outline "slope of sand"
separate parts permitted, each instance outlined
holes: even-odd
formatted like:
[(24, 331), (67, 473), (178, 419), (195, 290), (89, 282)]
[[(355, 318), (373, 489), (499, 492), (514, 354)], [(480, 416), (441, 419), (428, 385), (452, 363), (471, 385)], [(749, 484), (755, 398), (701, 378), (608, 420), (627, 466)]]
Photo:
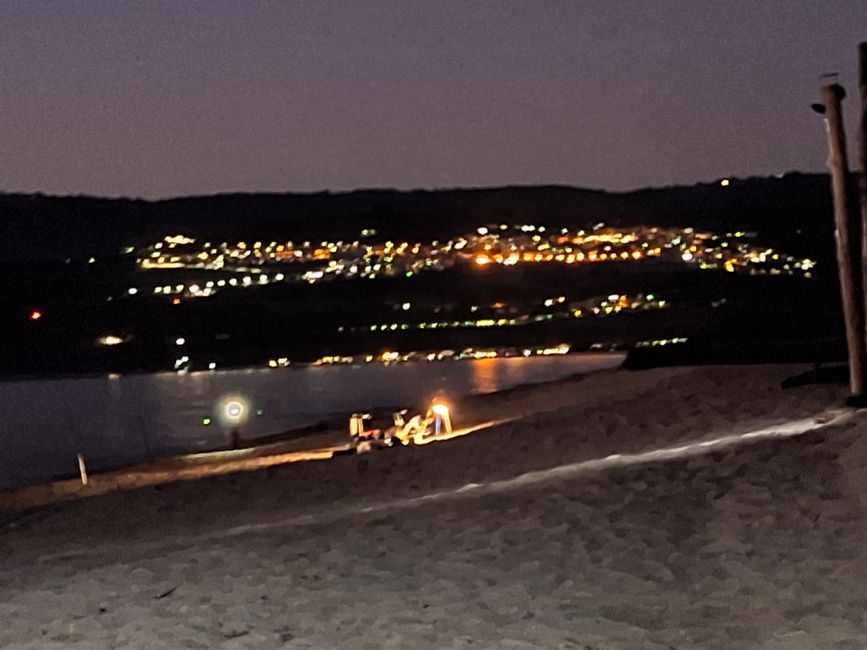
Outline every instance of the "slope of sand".
[(867, 415), (840, 413), (841, 387), (816, 386), (781, 391), (779, 381), (803, 369), (789, 366), (616, 371), (464, 401), (460, 414), (473, 421), (518, 416), (513, 422), (449, 442), (118, 493), (38, 509), (3, 527), (0, 538), (0, 648), (381, 648), (782, 649), (867, 648)]

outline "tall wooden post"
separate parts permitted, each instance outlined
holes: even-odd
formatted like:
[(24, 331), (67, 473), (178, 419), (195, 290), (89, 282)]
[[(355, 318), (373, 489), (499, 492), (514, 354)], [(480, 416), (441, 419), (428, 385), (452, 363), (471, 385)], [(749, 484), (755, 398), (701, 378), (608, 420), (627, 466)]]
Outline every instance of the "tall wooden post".
[(827, 128), (829, 156), (827, 163), (830, 170), (836, 229), (835, 233), (842, 300), (849, 359), (850, 393), (856, 401), (864, 398), (865, 372), (867, 365), (867, 349), (865, 345), (865, 306), (862, 288), (861, 241), (861, 220), (852, 218), (848, 198), (849, 173), (844, 124), (842, 117), (842, 100), (845, 96), (845, 90), (837, 83), (822, 85), (822, 110)]
[[(860, 100), (859, 143), (859, 153), (860, 171), (858, 175), (859, 187), (862, 247), (862, 288), (864, 292), (863, 298), (865, 313), (867, 313), (867, 42), (861, 42), (858, 49), (859, 53), (859, 80)], [(865, 340), (867, 340), (867, 331), (865, 331)]]

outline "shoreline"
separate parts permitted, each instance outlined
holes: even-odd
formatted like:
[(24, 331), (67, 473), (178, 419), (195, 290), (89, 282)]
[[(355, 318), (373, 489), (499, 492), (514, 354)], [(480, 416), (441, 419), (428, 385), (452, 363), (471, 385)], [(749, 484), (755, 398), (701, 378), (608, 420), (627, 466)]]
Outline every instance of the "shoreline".
[[(126, 491), (184, 481), (193, 481), (213, 476), (252, 472), (280, 465), (310, 461), (330, 460), (336, 456), (353, 452), (346, 430), (338, 427), (341, 418), (335, 416), (312, 425), (268, 436), (241, 441), (252, 446), (236, 449), (219, 449), (160, 457), (149, 461), (89, 474), (88, 485), (82, 485), (80, 479), (71, 477), (25, 485), (0, 491), (0, 512), (22, 512), (54, 503), (101, 495), (121, 490)], [(510, 421), (557, 410), (561, 404), (571, 402), (573, 390), (596, 378), (597, 382), (619, 377), (635, 382), (638, 375), (647, 377), (660, 373), (672, 376), (707, 371), (707, 367), (688, 367), (635, 371), (620, 366), (586, 373), (578, 373), (543, 382), (520, 384), (497, 392), (462, 395), (454, 400), (458, 422), (465, 427), (473, 428), (472, 421), (481, 422)], [(369, 409), (373, 412), (395, 410), (400, 407), (377, 407)], [(793, 367), (790, 376), (799, 376)], [(784, 364), (775, 368), (787, 368), (790, 364)]]
[[(67, 477), (0, 490), (0, 512), (20, 512), (60, 502), (101, 495), (119, 490), (131, 490), (189, 480), (196, 480), (209, 476), (259, 470), (278, 465), (315, 460), (330, 460), (333, 456), (351, 451), (347, 430), (335, 428), (337, 420), (346, 421), (350, 414), (346, 413), (314, 424), (280, 433), (241, 441), (252, 446), (236, 449), (219, 449), (160, 457), (150, 461), (88, 474), (88, 485), (82, 485), (80, 478)], [(592, 374), (617, 372), (618, 367), (583, 373), (577, 373), (547, 381), (521, 384), (495, 392), (467, 394), (456, 398), (456, 404), (477, 407), (486, 403), (512, 399), (552, 387), (562, 387), (582, 381)], [(368, 410), (375, 412), (399, 410), (400, 406), (375, 406)], [(478, 425), (465, 425), (472, 429)]]

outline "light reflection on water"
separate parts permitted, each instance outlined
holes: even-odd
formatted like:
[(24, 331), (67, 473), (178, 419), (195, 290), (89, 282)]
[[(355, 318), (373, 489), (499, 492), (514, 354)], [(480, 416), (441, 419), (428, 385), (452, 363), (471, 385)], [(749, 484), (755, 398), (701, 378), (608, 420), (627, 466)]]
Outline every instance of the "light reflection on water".
[[(497, 359), (478, 359), (470, 362), (474, 392), (479, 393), (488, 393), (497, 391), (499, 387), (498, 367), (496, 364)], [(507, 377), (512, 377), (514, 369), (507, 366), (501, 366), (501, 371)]]
[(65, 473), (76, 453), (83, 451), (94, 468), (123, 464), (167, 453), (218, 448), (228, 443), (228, 434), (214, 425), (202, 426), (203, 418), (215, 416), (214, 406), (222, 395), (239, 394), (250, 400), (251, 416), (241, 435), (249, 439), (309, 425), (340, 413), (379, 407), (424, 405), (437, 393), (454, 396), (503, 390), (525, 383), (534, 383), (617, 366), (623, 356), (597, 353), (546, 357), (487, 359), (430, 363), (402, 363), (393, 365), (329, 366), (277, 369), (264, 368), (108, 377), (0, 382), (0, 434), (3, 438), (3, 451), (0, 455), (0, 486), (50, 472)]

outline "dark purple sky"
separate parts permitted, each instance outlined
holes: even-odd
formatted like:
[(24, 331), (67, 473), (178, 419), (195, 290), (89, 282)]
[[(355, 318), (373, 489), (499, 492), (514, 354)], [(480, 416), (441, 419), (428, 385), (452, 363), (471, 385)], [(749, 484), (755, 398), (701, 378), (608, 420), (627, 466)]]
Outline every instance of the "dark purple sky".
[[(0, 18), (0, 190), (155, 197), (223, 191), (343, 189), (374, 186), (409, 188), (551, 183), (619, 189), (824, 167), (824, 139), (819, 119), (807, 107), (818, 98), (818, 75), (835, 70), (855, 98), (857, 42), (867, 38), (867, 0), (645, 0), (458, 2), (440, 0), (377, 2), (135, 1), (4, 0)], [(855, 135), (855, 104), (847, 101), (850, 135)]]

